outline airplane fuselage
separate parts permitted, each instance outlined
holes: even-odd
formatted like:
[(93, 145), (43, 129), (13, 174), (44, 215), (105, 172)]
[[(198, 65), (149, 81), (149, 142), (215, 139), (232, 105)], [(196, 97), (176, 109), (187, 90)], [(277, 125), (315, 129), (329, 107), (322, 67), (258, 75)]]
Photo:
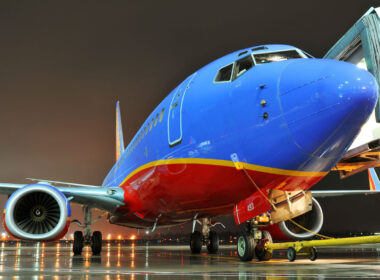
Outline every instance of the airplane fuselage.
[[(158, 220), (158, 227), (191, 221), (196, 214), (198, 218), (232, 214), (235, 205), (256, 191), (243, 172), (237, 170), (231, 158), (231, 154), (236, 154), (260, 189), (307, 190), (325, 176), (334, 166), (352, 142), (373, 109), (377, 97), (376, 84), (370, 87), (373, 80), (369, 73), (347, 63), (337, 61), (309, 58), (300, 50), (290, 46), (280, 45), (269, 45), (265, 47), (241, 50), (216, 60), (189, 76), (160, 103), (143, 124), (103, 182), (103, 186), (110, 187), (121, 186), (124, 191), (125, 205), (118, 208), (109, 219), (111, 223), (134, 227), (150, 227)], [(269, 62), (259, 61), (261, 54), (294, 50), (300, 56), (293, 59)], [(239, 72), (238, 67), (246, 67), (239, 60), (252, 58), (253, 65)], [(227, 66), (224, 76), (228, 76), (231, 63), (230, 79), (220, 78), (220, 70)]]

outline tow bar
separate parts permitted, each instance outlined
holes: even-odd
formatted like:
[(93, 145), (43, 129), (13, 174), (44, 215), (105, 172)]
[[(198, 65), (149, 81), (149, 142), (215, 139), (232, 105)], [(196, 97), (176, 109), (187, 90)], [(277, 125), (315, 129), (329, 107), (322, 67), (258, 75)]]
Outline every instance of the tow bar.
[(297, 255), (308, 255), (311, 261), (316, 260), (318, 256), (317, 252), (316, 247), (341, 246), (363, 244), (367, 244), (380, 243), (380, 235), (373, 236), (352, 237), (346, 238), (336, 238), (320, 240), (300, 241), (277, 243), (266, 242), (264, 246), (264, 250), (268, 252), (270, 256), (274, 250), (287, 249), (287, 257), (290, 262), (294, 261)]

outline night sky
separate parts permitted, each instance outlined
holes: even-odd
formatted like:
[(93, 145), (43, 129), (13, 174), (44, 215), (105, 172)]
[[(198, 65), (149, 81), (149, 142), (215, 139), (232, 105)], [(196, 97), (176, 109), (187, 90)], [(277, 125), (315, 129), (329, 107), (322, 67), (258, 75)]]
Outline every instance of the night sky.
[[(357, 0), (353, 1), (223, 1), (177, 1), (27, 1), (1, 1), (0, 6), (0, 182), (29, 183), (24, 179), (29, 177), (99, 185), (114, 163), (115, 102), (120, 99), (125, 142), (129, 141), (148, 115), (171, 90), (187, 76), (209, 62), (232, 51), (261, 44), (280, 43), (296, 46), (318, 57), (322, 57), (338, 39), (372, 6), (380, 6), (380, 1)], [(325, 230), (349, 230), (368, 229), (380, 231), (380, 196), (320, 200), (326, 215)], [(329, 174), (315, 189), (369, 188), (366, 173), (341, 181), (336, 174)], [(135, 231), (123, 227), (111, 226), (106, 229), (113, 233), (130, 234)], [(103, 230), (107, 223), (104, 219), (93, 228)], [(74, 218), (79, 218), (80, 207), (75, 207)], [(229, 225), (233, 226), (232, 217), (224, 219)], [(4, 204), (6, 197), (0, 198), (0, 205)], [(77, 226), (71, 226), (70, 231), (77, 230)]]

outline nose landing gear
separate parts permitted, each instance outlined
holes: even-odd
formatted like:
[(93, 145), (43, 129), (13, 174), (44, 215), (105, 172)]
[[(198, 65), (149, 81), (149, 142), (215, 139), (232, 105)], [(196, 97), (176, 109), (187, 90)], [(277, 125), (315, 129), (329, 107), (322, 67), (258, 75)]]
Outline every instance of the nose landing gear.
[(272, 237), (268, 231), (261, 231), (252, 225), (254, 224), (250, 222), (247, 222), (247, 226), (246, 230), (239, 235), (238, 239), (237, 248), (237, 252), (239, 257), (241, 261), (251, 261), (255, 257), (260, 261), (268, 261), (272, 256), (272, 252), (268, 250), (264, 246), (266, 242), (272, 242)]

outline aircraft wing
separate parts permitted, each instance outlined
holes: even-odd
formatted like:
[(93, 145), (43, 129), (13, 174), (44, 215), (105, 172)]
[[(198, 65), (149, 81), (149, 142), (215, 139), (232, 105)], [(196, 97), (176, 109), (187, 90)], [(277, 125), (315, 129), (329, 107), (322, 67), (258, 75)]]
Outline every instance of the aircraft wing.
[[(124, 192), (120, 187), (108, 188), (100, 186), (87, 185), (54, 181), (35, 179), (31, 180), (36, 181), (41, 184), (45, 184), (50, 185), (57, 189), (65, 195), (68, 199), (71, 202), (110, 212), (112, 212), (118, 207), (124, 204)], [(19, 189), (29, 184), (20, 184), (0, 183), (0, 194), (6, 195), (10, 195)]]
[(315, 197), (333, 197), (337, 196), (356, 195), (362, 195), (379, 194), (380, 192), (380, 181), (376, 172), (374, 168), (369, 168), (368, 171), (369, 186), (369, 190), (333, 190), (315, 191), (311, 191), (312, 195)]
[(311, 191), (313, 197), (334, 197), (338, 196), (355, 195), (362, 195), (379, 194), (380, 192), (380, 191), (376, 190), (377, 191), (365, 190), (329, 190), (327, 191)]
[(10, 195), (17, 190), (26, 185), (24, 184), (16, 184), (4, 183), (0, 183), (0, 194), (6, 195)]

